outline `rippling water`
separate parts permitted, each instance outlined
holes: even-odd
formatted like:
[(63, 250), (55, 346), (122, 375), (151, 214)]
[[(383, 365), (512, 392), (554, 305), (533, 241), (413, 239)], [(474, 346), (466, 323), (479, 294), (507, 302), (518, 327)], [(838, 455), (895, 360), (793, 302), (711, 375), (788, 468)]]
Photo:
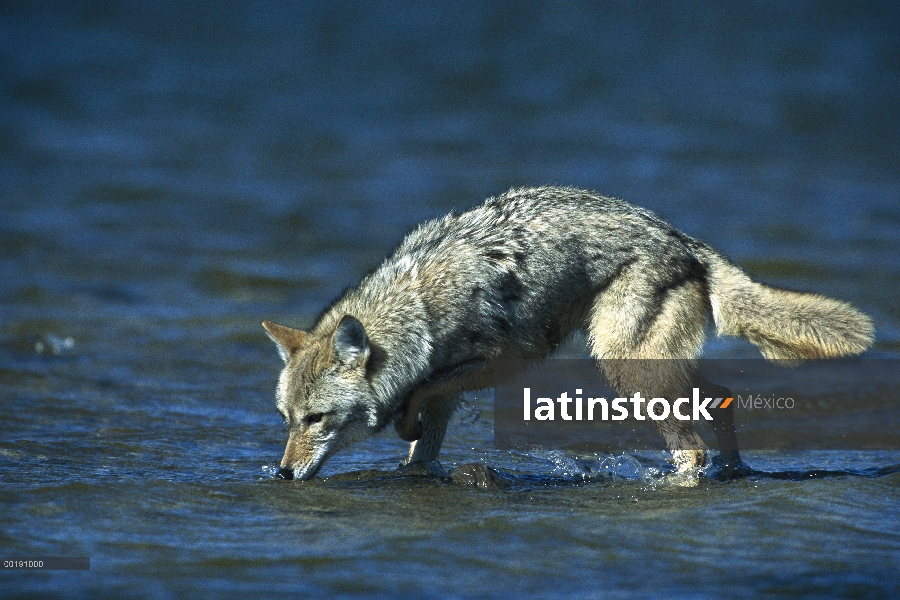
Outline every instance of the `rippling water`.
[[(650, 207), (685, 231), (717, 247), (763, 282), (822, 292), (853, 302), (874, 317), (879, 335), (871, 356), (900, 358), (900, 258), (900, 12), (889, 3), (847, 7), (840, 3), (740, 4), (549, 3), (528, 5), (292, 4), (4, 3), (0, 15), (0, 553), (6, 556), (91, 556), (91, 571), (1, 573), (0, 594), (136, 597), (319, 595), (427, 597), (552, 596), (748, 597), (756, 595), (886, 597), (900, 594), (900, 459), (897, 452), (749, 453), (754, 476), (725, 483), (706, 478), (693, 490), (663, 485), (657, 476), (668, 468), (663, 453), (615, 456), (493, 451), (490, 393), (472, 394), (454, 420), (440, 461), (448, 472), (479, 460), (496, 470), (499, 485), (488, 489), (397, 470), (405, 446), (388, 432), (334, 458), (313, 482), (272, 480), (286, 437), (272, 403), (280, 361), (258, 323), (265, 318), (302, 327), (330, 300), (372, 268), (415, 223), (521, 185), (555, 183), (596, 189)], [(753, 355), (744, 342), (716, 339), (707, 346), (710, 357)]]

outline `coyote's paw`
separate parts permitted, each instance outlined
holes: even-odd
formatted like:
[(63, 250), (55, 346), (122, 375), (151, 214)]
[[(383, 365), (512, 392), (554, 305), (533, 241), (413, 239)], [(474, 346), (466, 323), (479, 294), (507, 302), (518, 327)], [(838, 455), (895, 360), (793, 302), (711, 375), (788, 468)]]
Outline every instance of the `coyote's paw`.
[(701, 470), (706, 461), (706, 449), (682, 449), (672, 451), (672, 461), (677, 471), (663, 478), (665, 482), (683, 487), (695, 487), (698, 483)]
[(699, 480), (699, 469), (687, 469), (689, 470), (675, 472), (664, 477), (663, 480), (666, 483), (682, 487), (697, 487)]
[(707, 475), (713, 478), (721, 480), (726, 480), (750, 476), (753, 472), (751, 467), (742, 461), (737, 453), (730, 454), (726, 453), (721, 453), (711, 458), (711, 469), (707, 470)]

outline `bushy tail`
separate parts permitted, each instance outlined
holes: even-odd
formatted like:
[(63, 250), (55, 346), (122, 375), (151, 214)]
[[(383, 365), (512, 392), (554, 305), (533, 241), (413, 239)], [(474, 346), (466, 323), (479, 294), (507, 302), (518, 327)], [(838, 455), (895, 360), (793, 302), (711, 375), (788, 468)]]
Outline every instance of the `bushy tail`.
[(873, 341), (874, 327), (870, 318), (847, 303), (815, 294), (782, 290), (754, 282), (742, 271), (713, 250), (705, 247), (697, 254), (708, 269), (707, 279), (714, 322), (720, 335), (743, 336), (758, 347), (765, 358), (786, 360), (825, 358), (859, 354), (869, 347)]

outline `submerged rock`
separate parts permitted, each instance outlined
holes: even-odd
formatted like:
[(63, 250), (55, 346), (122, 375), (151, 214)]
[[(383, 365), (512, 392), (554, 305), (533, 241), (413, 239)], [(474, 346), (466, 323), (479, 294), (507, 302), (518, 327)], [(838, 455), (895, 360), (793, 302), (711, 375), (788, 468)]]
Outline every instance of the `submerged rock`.
[(408, 475), (433, 477), (443, 481), (450, 480), (450, 476), (440, 463), (436, 460), (427, 463), (419, 461), (406, 464), (401, 464), (398, 470), (401, 474)]
[(502, 489), (508, 487), (510, 482), (507, 478), (498, 471), (480, 462), (462, 464), (454, 470), (451, 477), (453, 484), (466, 485), (484, 488)]

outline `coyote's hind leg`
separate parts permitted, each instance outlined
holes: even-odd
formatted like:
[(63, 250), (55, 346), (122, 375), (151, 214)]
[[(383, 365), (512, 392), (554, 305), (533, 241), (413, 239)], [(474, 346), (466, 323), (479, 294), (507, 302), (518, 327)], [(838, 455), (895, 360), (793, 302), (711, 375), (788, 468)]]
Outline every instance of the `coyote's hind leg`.
[[(731, 478), (745, 476), (751, 472), (750, 467), (743, 462), (740, 456), (734, 420), (733, 404), (730, 404), (727, 408), (710, 411), (713, 417), (713, 425), (720, 454), (712, 460), (716, 468), (716, 476), (720, 478)], [(729, 389), (710, 382), (704, 378), (698, 377), (697, 387), (699, 388), (701, 397), (720, 398), (732, 398), (733, 396)]]
[[(698, 279), (683, 279), (661, 289), (660, 282), (652, 280), (648, 273), (654, 272), (650, 266), (634, 264), (613, 281), (595, 298), (589, 319), (588, 330), (592, 354), (598, 360), (600, 369), (619, 393), (627, 397), (639, 391), (649, 398), (658, 397), (673, 399), (685, 396), (693, 380), (694, 359), (698, 356), (704, 340), (707, 305), (704, 284)], [(701, 467), (705, 464), (707, 447), (688, 421), (680, 421), (671, 416), (656, 423), (673, 457), (673, 463), (685, 484), (692, 485)]]

